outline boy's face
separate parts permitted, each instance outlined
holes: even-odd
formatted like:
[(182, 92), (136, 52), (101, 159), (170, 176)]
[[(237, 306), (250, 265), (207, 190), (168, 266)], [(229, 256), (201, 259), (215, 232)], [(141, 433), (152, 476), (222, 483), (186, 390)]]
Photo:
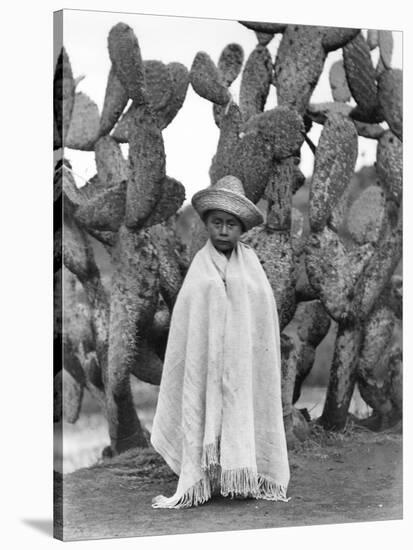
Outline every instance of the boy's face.
[(243, 228), (241, 223), (237, 217), (232, 214), (219, 210), (213, 210), (208, 213), (206, 221), (206, 227), (213, 245), (220, 251), (224, 253), (233, 249), (243, 232)]

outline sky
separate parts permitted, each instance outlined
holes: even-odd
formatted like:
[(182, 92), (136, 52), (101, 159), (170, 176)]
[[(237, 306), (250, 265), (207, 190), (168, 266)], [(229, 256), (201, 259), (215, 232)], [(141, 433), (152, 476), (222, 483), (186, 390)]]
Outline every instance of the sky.
[[(223, 47), (232, 42), (240, 44), (244, 51), (244, 62), (257, 43), (255, 33), (237, 22), (229, 20), (90, 11), (64, 10), (63, 29), (63, 42), (69, 56), (74, 77), (84, 76), (77, 87), (77, 91), (83, 91), (96, 103), (101, 113), (110, 63), (107, 47), (107, 37), (110, 29), (120, 21), (126, 23), (134, 30), (139, 42), (143, 59), (147, 60), (154, 59), (167, 63), (174, 61), (182, 62), (189, 70), (197, 51), (206, 51), (216, 64)], [(189, 202), (195, 192), (210, 185), (208, 171), (218, 142), (219, 131), (213, 120), (211, 103), (197, 95), (189, 84), (185, 102), (174, 120), (163, 132), (165, 146), (167, 174), (184, 184), (186, 191), (185, 205)], [(71, 161), (76, 181), (79, 186), (96, 173), (94, 153), (66, 149), (66, 156)], [(311, 98), (312, 103), (332, 101), (330, 86), (328, 80), (329, 69), (334, 62), (342, 57), (342, 49), (328, 53), (322, 74)], [(355, 170), (365, 165), (372, 165), (375, 160), (377, 141), (359, 137), (359, 152)], [(301, 150), (301, 170), (307, 178), (312, 174), (314, 156), (305, 142)], [(393, 68), (402, 68), (402, 33), (393, 31), (394, 46), (392, 64)], [(277, 34), (267, 46), (274, 60), (282, 34)], [(271, 86), (265, 109), (274, 108), (277, 104), (275, 87)], [(323, 126), (314, 123), (309, 136), (316, 145)], [(234, 99), (238, 102), (241, 74), (230, 87)], [(378, 60), (378, 48), (372, 52), (373, 62)], [(122, 145), (123, 153), (127, 156), (127, 145)]]

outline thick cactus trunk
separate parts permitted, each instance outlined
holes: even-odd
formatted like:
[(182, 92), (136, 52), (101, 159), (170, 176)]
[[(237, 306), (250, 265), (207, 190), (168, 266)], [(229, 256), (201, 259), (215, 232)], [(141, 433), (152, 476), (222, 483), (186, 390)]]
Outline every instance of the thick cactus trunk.
[(380, 431), (393, 426), (402, 421), (403, 396), (402, 381), (402, 351), (398, 344), (385, 351), (381, 364), (385, 372), (381, 374), (373, 372), (373, 377), (369, 378), (362, 376), (358, 376), (357, 381), (359, 390), (361, 395), (364, 400), (373, 410), (372, 414), (367, 418), (359, 421), (360, 424), (373, 430)]
[(136, 413), (130, 386), (130, 374), (134, 365), (140, 358), (140, 343), (146, 338), (148, 329), (152, 322), (155, 311), (159, 289), (159, 281), (158, 277), (159, 263), (155, 252), (146, 233), (142, 232), (138, 234), (132, 232), (124, 226), (119, 230), (119, 239), (113, 254), (115, 270), (113, 275), (110, 308), (109, 348), (107, 369), (104, 379), (108, 416), (109, 429), (112, 451), (116, 454), (136, 446), (147, 447), (147, 442)]
[(318, 299), (298, 304), (294, 319), (299, 343), (298, 348), (296, 372), (292, 402), (295, 403), (299, 398), (303, 382), (310, 372), (314, 362), (317, 347), (327, 334), (331, 324), (331, 319)]
[(281, 379), (282, 383), (282, 400), (284, 427), (286, 432), (287, 442), (289, 447), (295, 447), (296, 439), (293, 429), (293, 396), (298, 356), (295, 344), (293, 338), (286, 334), (282, 334), (281, 339), (282, 375)]
[(295, 295), (296, 274), (295, 270), (293, 248), (292, 250), (290, 231), (270, 231), (265, 226), (251, 229), (242, 240), (242, 241), (254, 247), (272, 288), (277, 303), (280, 325), (280, 331), (289, 323), (293, 316), (296, 308)]
[(319, 421), (326, 429), (335, 430), (342, 430), (346, 424), (349, 406), (353, 394), (356, 377), (356, 372), (362, 339), (360, 327), (356, 324), (349, 324), (339, 323), (333, 359), (330, 372), (330, 376), (327, 391), (327, 395), (322, 414)]
[(365, 323), (363, 329), (363, 341), (357, 373), (357, 381), (361, 396), (372, 409), (372, 415), (360, 422), (371, 429), (381, 430), (393, 425), (402, 420), (402, 356), (401, 343), (394, 341), (394, 328), (399, 325), (401, 317), (401, 295), (398, 287), (397, 278), (393, 278), (392, 287), (384, 292)]

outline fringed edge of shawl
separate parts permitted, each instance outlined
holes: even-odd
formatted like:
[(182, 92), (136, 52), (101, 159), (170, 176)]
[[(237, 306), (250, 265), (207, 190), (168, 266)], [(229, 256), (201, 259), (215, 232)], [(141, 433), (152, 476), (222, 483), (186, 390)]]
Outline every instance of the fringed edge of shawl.
[(287, 487), (257, 473), (256, 470), (249, 468), (242, 468), (231, 470), (223, 470), (221, 474), (221, 494), (224, 496), (230, 496), (233, 498), (238, 496), (269, 500), (288, 502), (291, 499), (286, 497)]
[(281, 484), (267, 478), (267, 477), (258, 474), (258, 486), (259, 496), (255, 498), (269, 500), (273, 500), (287, 502), (292, 498), (286, 496), (287, 491), (287, 487)]
[(162, 495), (152, 498), (152, 508), (183, 508), (197, 506), (205, 502), (210, 499), (213, 493), (215, 494), (219, 486), (217, 476), (220, 458), (220, 437), (218, 436), (215, 441), (204, 446), (201, 462), (201, 469), (205, 472), (204, 477), (200, 479), (197, 483), (190, 487), (184, 494), (180, 495), (176, 493), (170, 497), (166, 497)]
[[(286, 498), (287, 488), (281, 484), (273, 481), (262, 475), (257, 475), (256, 471), (250, 468), (241, 468), (230, 470), (221, 470), (221, 494), (233, 498), (240, 497), (248, 497), (267, 500), (288, 502), (292, 497)], [(205, 502), (211, 498), (211, 482), (208, 477), (204, 477), (186, 491), (181, 495), (176, 494), (170, 497), (159, 495), (152, 500), (152, 508), (184, 508), (196, 506)]]
[(258, 474), (256, 470), (252, 468), (242, 468), (231, 470), (225, 470), (221, 471), (220, 484), (216, 478), (216, 474), (220, 471), (215, 467), (220, 466), (220, 436), (217, 436), (214, 442), (206, 445), (203, 451), (201, 464), (204, 471), (208, 471), (211, 482), (212, 490), (216, 489), (220, 486), (220, 493), (224, 496), (238, 496), (253, 497), (257, 499), (276, 500), (287, 502), (291, 499), (286, 497), (287, 487), (270, 479), (264, 475)]
[(224, 496), (229, 496), (233, 497), (237, 495), (244, 496), (255, 496), (258, 487), (257, 482), (257, 472), (253, 469), (244, 467), (246, 468), (231, 469), (229, 470), (222, 470), (221, 475), (221, 494)]
[(162, 495), (159, 495), (152, 500), (152, 508), (185, 508), (199, 505), (205, 502), (211, 498), (211, 485), (208, 478), (204, 477), (192, 486), (181, 495), (177, 495), (176, 493), (170, 497), (166, 497)]
[(215, 441), (205, 446), (202, 453), (201, 466), (204, 473), (202, 478), (181, 495), (175, 494), (170, 497), (159, 495), (152, 500), (152, 508), (186, 508), (202, 504), (211, 498), (212, 494), (219, 494), (233, 498), (242, 497), (287, 502), (291, 499), (286, 497), (287, 487), (270, 479), (263, 475), (257, 473), (256, 469), (246, 467), (242, 468), (222, 470), (220, 466), (220, 437), (218, 436)]

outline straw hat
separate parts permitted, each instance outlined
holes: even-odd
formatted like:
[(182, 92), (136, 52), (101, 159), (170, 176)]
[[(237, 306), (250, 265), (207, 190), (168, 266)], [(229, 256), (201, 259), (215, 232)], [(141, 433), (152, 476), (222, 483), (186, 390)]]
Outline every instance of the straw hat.
[(238, 217), (243, 223), (247, 231), (257, 225), (263, 223), (264, 219), (262, 214), (258, 208), (246, 197), (242, 182), (236, 176), (228, 175), (218, 180), (216, 184), (209, 187), (194, 194), (191, 201), (194, 208), (202, 218), (206, 211), (215, 209), (224, 211)]

